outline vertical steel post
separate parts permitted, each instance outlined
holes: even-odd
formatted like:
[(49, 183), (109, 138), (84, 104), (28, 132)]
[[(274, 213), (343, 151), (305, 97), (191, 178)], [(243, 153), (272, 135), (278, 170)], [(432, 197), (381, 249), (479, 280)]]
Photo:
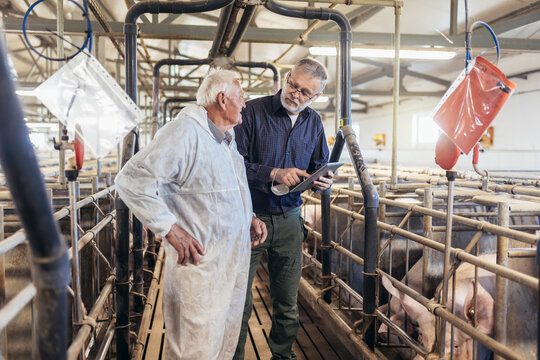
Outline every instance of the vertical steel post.
[[(92, 276), (93, 280), (92, 297), (93, 303), (98, 297), (100, 286), (100, 282), (99, 255), (94, 247), (92, 250), (92, 261), (93, 267)], [(98, 193), (99, 189), (99, 176), (94, 176), (91, 180), (92, 190), (92, 194)], [(95, 234), (94, 240), (96, 248), (100, 250), (100, 232)], [(100, 220), (100, 213), (97, 208), (94, 209), (95, 219), (95, 223), (98, 224)], [(96, 206), (99, 206), (99, 200), (97, 200)]]
[[(63, 5), (63, 1), (57, 1), (57, 58), (64, 58), (64, 46), (63, 42), (64, 32), (64, 22)], [(66, 183), (65, 172), (65, 151), (62, 147), (59, 150), (59, 170), (58, 181), (61, 185)], [(58, 127), (58, 139), (62, 140), (64, 126), (59, 120)], [(62, 67), (64, 63), (60, 61), (56, 64), (58, 64), (58, 70)]]
[[(351, 217), (349, 220), (349, 251), (354, 254), (353, 239), (353, 227), (354, 219)], [(347, 256), (348, 268), (348, 273), (349, 285), (352, 286), (353, 268), (353, 262), (351, 258)], [(348, 199), (348, 210), (353, 211), (354, 209), (354, 201), (355, 197), (349, 194)], [(348, 186), (349, 190), (354, 191), (355, 179), (353, 176), (348, 179)], [(349, 298), (350, 300), (350, 295)]]
[(399, 56), (400, 46), (400, 20), (402, 9), (400, 4), (396, 4), (395, 9), (395, 27), (394, 44), (395, 50), (393, 76), (394, 80), (393, 91), (393, 122), (392, 145), (392, 158), (391, 181), (392, 186), (397, 184), (397, 147), (398, 123), (399, 101), (400, 79), (400, 60)]
[[(78, 244), (79, 236), (78, 222), (77, 195), (78, 181), (69, 181), (69, 194), (70, 208), (70, 231), (72, 242), (72, 287), (74, 294), (74, 299), (73, 304), (74, 308), (73, 312), (74, 316), (74, 322), (78, 324), (82, 322), (84, 314), (82, 308), (80, 272), (80, 264)], [(74, 327), (75, 332), (77, 328), (78, 327)]]
[[(430, 285), (431, 272), (430, 274), (431, 257), (432, 249), (426, 246), (423, 246), (423, 261), (422, 290), (424, 295), (428, 294), (429, 283)], [(423, 221), (423, 232), (425, 237), (431, 239), (432, 237), (432, 217), (424, 214)], [(424, 207), (431, 209), (433, 204), (433, 192), (432, 188), (424, 188)]]
[[(506, 342), (506, 320), (508, 303), (507, 294), (507, 288), (508, 280), (502, 276), (496, 275), (495, 294), (495, 305), (494, 312), (495, 316), (494, 327), (494, 338), (499, 342), (505, 344)], [(509, 240), (506, 236), (497, 235), (497, 264), (506, 267), (508, 266), (508, 254)], [(498, 202), (498, 225), (507, 228), (509, 227), (510, 207), (508, 202)], [(495, 355), (494, 359), (502, 359), (502, 357)]]
[(67, 285), (69, 281), (69, 263), (65, 244), (61, 239), (57, 223), (54, 219), (37, 160), (24, 121), (24, 115), (17, 97), (6, 55), (7, 51), (2, 37), (0, 37), (0, 86), (3, 94), (0, 99), (0, 162), (16, 207), (32, 251), (33, 273), (33, 282), (36, 288), (37, 318), (39, 329), (37, 342), (39, 359), (44, 360), (62, 360), (66, 358), (67, 338)]
[[(446, 222), (445, 245), (444, 260), (443, 283), (443, 292), (441, 302), (442, 306), (446, 306), (448, 301), (448, 292), (450, 264), (451, 244), (452, 237), (453, 215), (454, 189), (454, 184), (457, 174), (456, 170), (446, 170), (446, 176), (448, 180), (448, 192), (447, 207)], [(440, 353), (442, 358), (444, 358), (445, 354), (446, 321), (442, 318), (442, 323), (440, 337), (437, 338), (441, 340), (440, 344)]]
[[(335, 122), (334, 120), (335, 128), (335, 134), (339, 131), (341, 124), (341, 118), (340, 113), (341, 115), (341, 109), (340, 102), (338, 101), (341, 97), (341, 87), (335, 86), (334, 106), (335, 106), (334, 112), (335, 116)], [(342, 75), (340, 70), (341, 66), (340, 46), (337, 46), (336, 67), (336, 77), (335, 84), (340, 84), (342, 80), (341, 77)]]
[[(331, 278), (330, 249), (331, 249), (330, 228), (330, 202), (331, 188), (321, 192), (321, 209), (322, 231), (322, 244), (321, 248), (322, 266), (323, 288), (327, 288), (330, 286)], [(331, 303), (331, 289), (323, 292), (323, 298), (326, 303)]]
[(451, 0), (450, 3), (450, 18), (449, 35), (452, 36), (456, 35), (458, 32), (457, 27), (458, 29), (458, 1), (460, 0)]

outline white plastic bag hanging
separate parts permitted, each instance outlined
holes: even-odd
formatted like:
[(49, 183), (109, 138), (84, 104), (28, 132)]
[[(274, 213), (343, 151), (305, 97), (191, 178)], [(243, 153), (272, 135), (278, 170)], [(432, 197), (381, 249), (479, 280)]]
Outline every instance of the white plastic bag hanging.
[(96, 58), (86, 53), (81, 53), (65, 65), (35, 90), (35, 94), (50, 111), (55, 116), (71, 131), (80, 135), (87, 146), (98, 159), (107, 155), (123, 138), (126, 134), (139, 124), (144, 117), (143, 113), (102, 66)]

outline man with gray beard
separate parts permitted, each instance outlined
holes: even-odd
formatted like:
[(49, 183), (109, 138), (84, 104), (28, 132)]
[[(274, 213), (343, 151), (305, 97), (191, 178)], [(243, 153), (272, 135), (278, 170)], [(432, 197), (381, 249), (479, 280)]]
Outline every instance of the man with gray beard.
[[(273, 304), (272, 325), (268, 341), (274, 359), (297, 359), (291, 347), (297, 334), (299, 324), (297, 302), (297, 295), (302, 265), (303, 222), (300, 209), (302, 202), (299, 191), (280, 196), (274, 185), (283, 184), (289, 187), (295, 185), (328, 162), (329, 153), (321, 117), (308, 106), (321, 95), (327, 80), (327, 72), (323, 65), (314, 59), (307, 58), (298, 61), (286, 77), (286, 84), (277, 94), (252, 100), (246, 103), (246, 107), (242, 112), (242, 124), (235, 127), (236, 140), (239, 153), (244, 157), (247, 175), (254, 211), (259, 219), (265, 223), (268, 233), (267, 241), (252, 248), (247, 295), (239, 341), (234, 359), (243, 360), (249, 320), (253, 308), (252, 282), (262, 254), (267, 251), (271, 295)], [(314, 190), (326, 190), (332, 183), (333, 173), (329, 172), (312, 183)]]

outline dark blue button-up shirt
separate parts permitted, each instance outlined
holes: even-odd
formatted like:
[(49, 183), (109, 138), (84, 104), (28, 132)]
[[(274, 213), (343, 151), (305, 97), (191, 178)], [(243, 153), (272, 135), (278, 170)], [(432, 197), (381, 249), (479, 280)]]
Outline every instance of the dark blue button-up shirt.
[(235, 127), (235, 134), (238, 150), (245, 160), (247, 178), (251, 192), (253, 208), (256, 213), (277, 214), (282, 214), (302, 204), (300, 192), (292, 193), (280, 197), (273, 194), (270, 190), (271, 182), (269, 178), (272, 168), (297, 168), (312, 173), (327, 163), (329, 152), (321, 119), (315, 110), (308, 107), (300, 113), (293, 128), (289, 115), (280, 103), (281, 90), (276, 95), (258, 98), (247, 102), (246, 107), (242, 112), (242, 124)]

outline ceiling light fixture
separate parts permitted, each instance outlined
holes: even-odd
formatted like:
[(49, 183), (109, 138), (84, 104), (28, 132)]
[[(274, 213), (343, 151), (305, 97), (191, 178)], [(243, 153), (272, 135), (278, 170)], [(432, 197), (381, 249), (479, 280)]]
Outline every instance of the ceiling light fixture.
[(33, 90), (29, 90), (19, 89), (20, 90), (16, 90), (16, 94), (20, 96), (36, 96)]
[[(456, 56), (456, 51), (433, 49), (423, 49), (421, 50), (399, 50), (399, 57), (402, 59), (413, 59), (436, 60), (449, 60)], [(372, 48), (351, 48), (351, 56), (362, 57), (387, 58), (393, 58), (395, 53), (394, 49)], [(336, 47), (310, 47), (309, 52), (313, 55), (318, 55), (335, 56), (337, 52)]]

